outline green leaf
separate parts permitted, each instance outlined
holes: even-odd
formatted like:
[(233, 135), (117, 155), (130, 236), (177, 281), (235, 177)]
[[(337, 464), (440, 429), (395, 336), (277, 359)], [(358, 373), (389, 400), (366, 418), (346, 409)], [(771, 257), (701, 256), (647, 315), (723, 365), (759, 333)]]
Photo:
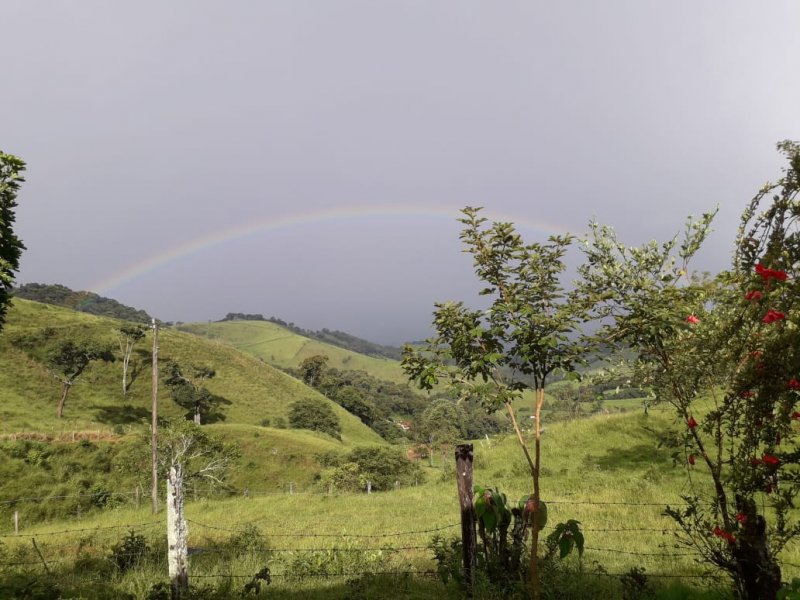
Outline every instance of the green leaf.
[(565, 558), (571, 551), (574, 545), (574, 539), (570, 536), (565, 535), (560, 538), (559, 542), (560, 558)]

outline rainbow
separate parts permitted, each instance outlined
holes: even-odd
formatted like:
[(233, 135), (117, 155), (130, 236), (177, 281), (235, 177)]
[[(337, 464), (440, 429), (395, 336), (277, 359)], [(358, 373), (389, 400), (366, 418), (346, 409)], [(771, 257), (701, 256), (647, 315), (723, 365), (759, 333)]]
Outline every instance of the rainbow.
[[(454, 222), (460, 215), (459, 209), (413, 205), (385, 205), (381, 206), (351, 206), (271, 217), (205, 234), (179, 244), (137, 262), (90, 286), (89, 290), (102, 295), (173, 262), (225, 243), (273, 231), (295, 228), (317, 223), (395, 218), (425, 218), (446, 219)], [(484, 210), (484, 216), (493, 221), (513, 222), (518, 229), (548, 235), (565, 234), (565, 227), (537, 219), (533, 219)]]

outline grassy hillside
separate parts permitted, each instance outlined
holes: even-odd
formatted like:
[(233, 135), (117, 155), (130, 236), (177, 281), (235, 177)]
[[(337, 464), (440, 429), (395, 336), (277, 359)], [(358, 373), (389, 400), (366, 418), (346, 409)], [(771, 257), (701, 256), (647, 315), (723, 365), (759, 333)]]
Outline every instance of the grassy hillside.
[[(269, 592), (277, 597), (326, 599), (358, 597), (389, 598), (461, 597), (457, 587), (426, 578), (376, 577), (360, 583), (378, 586), (360, 596), (340, 578), (320, 575), (341, 567), (346, 571), (381, 572), (429, 571), (436, 568), (427, 544), (434, 535), (458, 536), (459, 512), (451, 462), (429, 469), (428, 484), (375, 494), (253, 496), (249, 498), (189, 501), (190, 547), (220, 549), (220, 553), (232, 553), (232, 542), (247, 531), (250, 539), (263, 539), (268, 550), (222, 560), (211, 554), (192, 557), (192, 573), (198, 583), (225, 584), (231, 575), (255, 573), (268, 560), (274, 579)], [(664, 504), (681, 504), (681, 494), (686, 493), (684, 462), (672, 460), (675, 449), (661, 445), (655, 432), (679, 427), (667, 413), (598, 416), (573, 422), (552, 424), (543, 438), (543, 498), (548, 502), (551, 524), (571, 518), (580, 520), (586, 536), (586, 550), (581, 563), (573, 556), (565, 560), (563, 572), (553, 574), (561, 598), (624, 597), (619, 577), (634, 567), (643, 568), (653, 595), (628, 597), (731, 599), (725, 579), (714, 579), (718, 573), (708, 573), (692, 551), (676, 543), (673, 521), (662, 515)], [(475, 444), (475, 484), (499, 486), (512, 500), (530, 492), (530, 485), (523, 458), (514, 439), (510, 437)], [(28, 528), (20, 539), (8, 539), (9, 548), (28, 546), (31, 535), (46, 542), (45, 557), (75, 541), (72, 534), (46, 535), (79, 526), (88, 530), (154, 521), (145, 509), (123, 508), (74, 522), (62, 522)], [(113, 577), (112, 584), (143, 598), (149, 585), (166, 577), (156, 561), (154, 566)], [(796, 542), (781, 551), (785, 581), (800, 575), (800, 545)], [(98, 529), (91, 534), (94, 552), (105, 552), (125, 531)], [(142, 530), (157, 548), (162, 534), (158, 528)], [(709, 485), (698, 468), (693, 479), (695, 488)]]
[(200, 336), (218, 340), (259, 358), (272, 365), (282, 368), (297, 367), (305, 359), (311, 356), (323, 354), (329, 357), (328, 367), (347, 370), (363, 370), (380, 379), (401, 383), (407, 382), (407, 377), (403, 374), (398, 361), (367, 356), (299, 335), (275, 323), (264, 321), (224, 321), (226, 322), (185, 324), (181, 326), (182, 330), (189, 331)]
[[(63, 419), (56, 419), (55, 410), (61, 386), (40, 362), (35, 360), (13, 343), (16, 338), (51, 327), (61, 339), (80, 335), (117, 345), (113, 330), (120, 325), (119, 321), (84, 314), (53, 306), (15, 299), (7, 319), (6, 327), (0, 339), (0, 434), (30, 430), (55, 432), (132, 425), (149, 418), (151, 369), (150, 336), (137, 346), (132, 362), (133, 382), (126, 397), (121, 392), (121, 363), (93, 363), (77, 381), (69, 395)], [(164, 328), (159, 334), (159, 360), (208, 365), (216, 370), (216, 377), (207, 381), (209, 391), (223, 398), (221, 423), (257, 425), (268, 419), (274, 423), (276, 418), (287, 418), (289, 404), (301, 398), (316, 397), (328, 402), (341, 421), (343, 445), (381, 443), (381, 439), (357, 419), (307, 386), (251, 356), (219, 343), (210, 343), (200, 337)], [(159, 390), (160, 413), (164, 416), (177, 416), (184, 412), (169, 399), (168, 389), (162, 385)]]

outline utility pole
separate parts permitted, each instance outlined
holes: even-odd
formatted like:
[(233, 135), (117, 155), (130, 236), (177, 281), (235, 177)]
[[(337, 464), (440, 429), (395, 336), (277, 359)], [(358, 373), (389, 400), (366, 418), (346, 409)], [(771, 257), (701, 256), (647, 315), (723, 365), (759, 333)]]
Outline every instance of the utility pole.
[(153, 515), (158, 511), (158, 473), (157, 462), (158, 458), (157, 447), (158, 440), (157, 429), (158, 393), (158, 327), (155, 319), (153, 317), (152, 321), (153, 337), (152, 360), (152, 387), (151, 432), (152, 474), (151, 488), (152, 508)]

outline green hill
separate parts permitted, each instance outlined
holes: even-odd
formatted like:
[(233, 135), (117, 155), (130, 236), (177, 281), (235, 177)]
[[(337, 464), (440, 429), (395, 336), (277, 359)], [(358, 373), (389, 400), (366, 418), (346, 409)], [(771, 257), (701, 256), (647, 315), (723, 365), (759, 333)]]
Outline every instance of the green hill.
[(233, 320), (224, 322), (183, 324), (181, 330), (190, 332), (226, 343), (242, 351), (257, 357), (272, 365), (282, 368), (297, 368), (304, 359), (311, 356), (323, 354), (329, 357), (328, 366), (343, 370), (363, 370), (377, 378), (398, 383), (407, 383), (407, 378), (403, 373), (398, 361), (385, 358), (367, 356), (329, 344), (302, 336), (278, 324), (267, 321), (255, 321)]

